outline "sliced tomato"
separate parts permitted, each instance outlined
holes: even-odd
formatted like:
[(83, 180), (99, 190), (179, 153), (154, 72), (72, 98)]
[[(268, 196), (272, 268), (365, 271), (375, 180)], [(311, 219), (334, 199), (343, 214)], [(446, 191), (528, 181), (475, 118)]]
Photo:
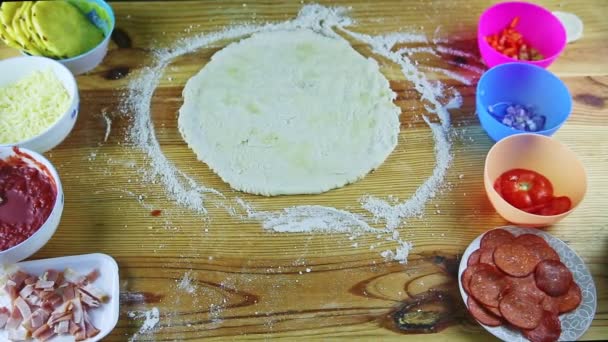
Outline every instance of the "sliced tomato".
[(571, 200), (566, 196), (561, 196), (559, 197), (555, 197), (547, 204), (541, 209), (538, 212), (539, 215), (557, 215), (561, 214), (570, 210), (572, 206)]
[(525, 210), (528, 208), (537, 208), (539, 211), (546, 204), (550, 202), (553, 196), (553, 188), (551, 182), (544, 176), (532, 170), (520, 169), (512, 169), (502, 174), (495, 182), (494, 187), (507, 202), (519, 209)]

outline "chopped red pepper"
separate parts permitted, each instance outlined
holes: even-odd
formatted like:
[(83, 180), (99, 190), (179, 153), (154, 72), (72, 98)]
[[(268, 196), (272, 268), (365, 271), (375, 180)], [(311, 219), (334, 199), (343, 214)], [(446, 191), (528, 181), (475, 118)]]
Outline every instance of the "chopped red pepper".
[(519, 17), (514, 17), (508, 26), (499, 33), (490, 35), (485, 37), (486, 40), (490, 46), (499, 52), (507, 56), (516, 60), (526, 60), (524, 61), (541, 60), (545, 58), (535, 48), (530, 48), (528, 43), (523, 38), (522, 34), (517, 31), (516, 28), (520, 19)]

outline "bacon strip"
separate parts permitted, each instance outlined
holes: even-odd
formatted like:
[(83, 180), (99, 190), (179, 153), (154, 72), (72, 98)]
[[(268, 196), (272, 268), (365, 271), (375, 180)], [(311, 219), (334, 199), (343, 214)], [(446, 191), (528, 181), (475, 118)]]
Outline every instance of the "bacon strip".
[(8, 330), (13, 330), (17, 329), (20, 325), (23, 319), (19, 310), (18, 310), (15, 305), (12, 310), (11, 315), (9, 319), (6, 324), (5, 328)]
[(20, 288), (25, 280), (25, 279), (29, 277), (29, 275), (19, 270), (18, 271), (14, 273), (9, 276), (9, 280), (11, 280), (17, 288)]
[(29, 284), (22, 288), (20, 292), (19, 293), (20, 296), (25, 299), (26, 298), (35, 291), (34, 286), (31, 284)]
[(42, 326), (32, 333), (32, 337), (39, 339), (40, 339), (45, 336), (48, 336), (50, 330), (50, 333), (54, 334), (53, 330), (51, 328), (48, 324), (43, 324)]
[(87, 312), (88, 311), (84, 311), (84, 319), (86, 330), (86, 337), (89, 338), (96, 336), (100, 331), (92, 324), (89, 316)]
[(4, 327), (9, 319), (10, 317), (10, 312), (8, 308), (4, 307), (0, 307), (0, 329), (4, 328)]
[(36, 330), (42, 326), (48, 320), (49, 316), (48, 312), (45, 310), (40, 308), (38, 309), (32, 313), (32, 315), (30, 319), (30, 325), (33, 330)]
[(32, 313), (31, 309), (27, 303), (22, 297), (18, 297), (15, 301), (14, 304), (16, 308), (20, 311), (21, 315), (21, 316), (24, 320), (28, 320), (30, 317)]

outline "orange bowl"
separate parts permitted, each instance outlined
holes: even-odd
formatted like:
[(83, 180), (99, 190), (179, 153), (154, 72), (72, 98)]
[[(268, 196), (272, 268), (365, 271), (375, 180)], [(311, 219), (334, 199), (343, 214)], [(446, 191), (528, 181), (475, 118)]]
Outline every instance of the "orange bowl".
[[(587, 178), (583, 165), (574, 153), (564, 145), (552, 138), (535, 134), (525, 133), (510, 136), (498, 142), (491, 148), (486, 157), (484, 173), (484, 186), (489, 199), (498, 214), (508, 221), (521, 226), (532, 227), (542, 227), (557, 223), (574, 211), (583, 199), (587, 189)], [(493, 186), (496, 179), (505, 172), (516, 168), (528, 169), (538, 172), (548, 178), (553, 185), (555, 196), (568, 196), (572, 203), (571, 210), (558, 215), (546, 216), (528, 213), (513, 206), (503, 199)]]

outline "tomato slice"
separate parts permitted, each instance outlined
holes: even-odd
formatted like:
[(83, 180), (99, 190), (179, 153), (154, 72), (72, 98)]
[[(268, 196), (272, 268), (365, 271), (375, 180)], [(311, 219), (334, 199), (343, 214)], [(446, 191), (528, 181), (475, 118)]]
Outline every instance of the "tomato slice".
[(544, 176), (532, 170), (520, 169), (512, 169), (502, 174), (495, 182), (494, 187), (507, 202), (519, 209), (526, 210), (524, 209), (539, 206), (538, 210), (551, 201), (553, 197), (553, 188), (551, 182)]
[(561, 196), (559, 197), (555, 197), (546, 205), (541, 209), (538, 212), (539, 215), (546, 215), (548, 216), (553, 215), (557, 215), (561, 214), (570, 210), (572, 206), (571, 200), (566, 196)]

